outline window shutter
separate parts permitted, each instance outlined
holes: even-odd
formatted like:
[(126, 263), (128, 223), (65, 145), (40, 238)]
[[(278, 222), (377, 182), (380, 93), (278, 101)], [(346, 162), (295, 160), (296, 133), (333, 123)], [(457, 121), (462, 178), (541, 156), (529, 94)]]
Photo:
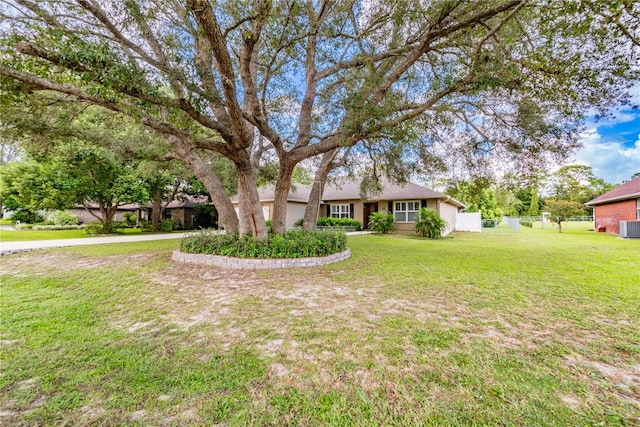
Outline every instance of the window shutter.
[(394, 202), (390, 201), (388, 203), (388, 213), (393, 213), (393, 203)]
[(332, 205), (328, 204), (326, 206), (326, 217), (331, 217), (331, 206)]
[(421, 206), (422, 208), (426, 208), (427, 206), (427, 201), (428, 200), (425, 199), (421, 200)]
[(354, 217), (354, 205), (352, 202), (349, 206), (349, 216), (352, 220)]

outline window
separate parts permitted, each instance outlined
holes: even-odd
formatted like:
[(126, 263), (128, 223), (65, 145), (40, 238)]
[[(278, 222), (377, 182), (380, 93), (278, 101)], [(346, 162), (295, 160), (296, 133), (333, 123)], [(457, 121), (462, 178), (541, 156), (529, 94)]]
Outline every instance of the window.
[(420, 201), (403, 201), (399, 202), (394, 202), (394, 216), (396, 222), (413, 222), (417, 221), (418, 217), (418, 212), (420, 208)]
[(331, 205), (331, 217), (334, 218), (349, 218), (350, 216), (350, 206), (349, 204), (346, 204), (342, 205)]
[(637, 204), (637, 219), (640, 220), (640, 198), (639, 198), (636, 200)]

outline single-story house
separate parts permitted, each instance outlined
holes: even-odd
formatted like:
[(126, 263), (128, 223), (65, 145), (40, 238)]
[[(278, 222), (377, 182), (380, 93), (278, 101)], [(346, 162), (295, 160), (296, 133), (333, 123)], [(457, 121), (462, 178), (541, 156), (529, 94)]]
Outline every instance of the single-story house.
[[(101, 216), (100, 210), (97, 205), (93, 204), (87, 208), (80, 205), (66, 211), (77, 216), (79, 220), (86, 224), (97, 221)], [(144, 206), (143, 207), (138, 204), (125, 204), (118, 207), (114, 216), (115, 221), (124, 221), (124, 214), (128, 212), (134, 214), (139, 219), (146, 219)]]
[(608, 192), (601, 195), (586, 203), (586, 205), (593, 206), (594, 210), (594, 226), (596, 230), (603, 230), (609, 233), (616, 234), (620, 234), (620, 221), (633, 220), (640, 220), (640, 177), (636, 178), (621, 185)]
[[(200, 227), (207, 228), (215, 226), (217, 222), (216, 215), (209, 210), (202, 209), (203, 207), (212, 205), (211, 201), (205, 196), (193, 196), (181, 195), (172, 201), (165, 207), (163, 219), (171, 219), (179, 221), (181, 228), (186, 229), (194, 229)], [(151, 214), (149, 207), (149, 217)]]
[[(208, 228), (216, 225), (218, 219), (208, 210), (200, 208), (212, 204), (206, 196), (196, 196), (180, 195), (165, 207), (162, 219), (174, 219), (179, 221), (181, 228), (186, 229), (191, 229), (199, 227)], [(135, 204), (125, 204), (118, 206), (114, 218), (115, 221), (124, 221), (124, 214), (128, 212), (134, 214), (137, 220), (151, 220), (151, 202), (144, 205)], [(67, 211), (78, 216), (78, 219), (85, 223), (93, 222), (98, 220), (91, 212), (101, 218), (100, 210), (97, 205), (93, 204), (87, 209), (80, 205)]]
[[(448, 226), (443, 235), (449, 234), (454, 229), (457, 213), (465, 209), (465, 205), (449, 196), (420, 185), (409, 183), (402, 185), (395, 184), (385, 181), (381, 183), (383, 187), (380, 193), (370, 194), (363, 200), (360, 193), (360, 184), (353, 180), (344, 179), (326, 185), (320, 207), (319, 217), (353, 218), (361, 222), (364, 228), (368, 228), (369, 216), (375, 212), (390, 213), (394, 215), (397, 232), (414, 233), (414, 225), (419, 211), (423, 206), (433, 209), (447, 222)], [(286, 227), (293, 227), (295, 222), (303, 218), (311, 188), (305, 185), (297, 184), (290, 190), (287, 202), (287, 210)], [(273, 184), (259, 189), (259, 195), (262, 205), (265, 219), (271, 219), (271, 214), (273, 207), (275, 188)], [(238, 202), (235, 197), (232, 201), (237, 210)]]

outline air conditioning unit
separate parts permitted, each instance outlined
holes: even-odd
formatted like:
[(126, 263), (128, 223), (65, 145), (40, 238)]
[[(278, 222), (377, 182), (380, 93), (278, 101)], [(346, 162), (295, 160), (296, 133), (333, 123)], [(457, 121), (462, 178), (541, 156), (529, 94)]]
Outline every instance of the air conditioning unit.
[(640, 219), (635, 221), (620, 221), (620, 237), (625, 238), (640, 238)]

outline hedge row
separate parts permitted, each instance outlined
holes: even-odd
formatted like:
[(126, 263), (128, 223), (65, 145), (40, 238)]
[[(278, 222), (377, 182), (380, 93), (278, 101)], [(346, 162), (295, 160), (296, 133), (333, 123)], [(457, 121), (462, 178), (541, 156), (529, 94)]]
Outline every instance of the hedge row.
[(219, 234), (215, 231), (203, 230), (183, 238), (181, 245), (181, 251), (188, 253), (209, 254), (243, 258), (296, 258), (326, 256), (346, 250), (346, 234), (342, 232), (322, 232), (290, 231), (282, 235), (269, 235), (267, 240), (258, 240), (250, 236), (229, 235)]
[(78, 230), (83, 229), (86, 227), (83, 225), (35, 225), (31, 228), (34, 230)]
[[(316, 222), (317, 227), (325, 227), (348, 228), (352, 228), (359, 232), (362, 228), (361, 222), (355, 219), (346, 218), (319, 217)], [(299, 219), (294, 225), (299, 227), (303, 225), (303, 219)]]

